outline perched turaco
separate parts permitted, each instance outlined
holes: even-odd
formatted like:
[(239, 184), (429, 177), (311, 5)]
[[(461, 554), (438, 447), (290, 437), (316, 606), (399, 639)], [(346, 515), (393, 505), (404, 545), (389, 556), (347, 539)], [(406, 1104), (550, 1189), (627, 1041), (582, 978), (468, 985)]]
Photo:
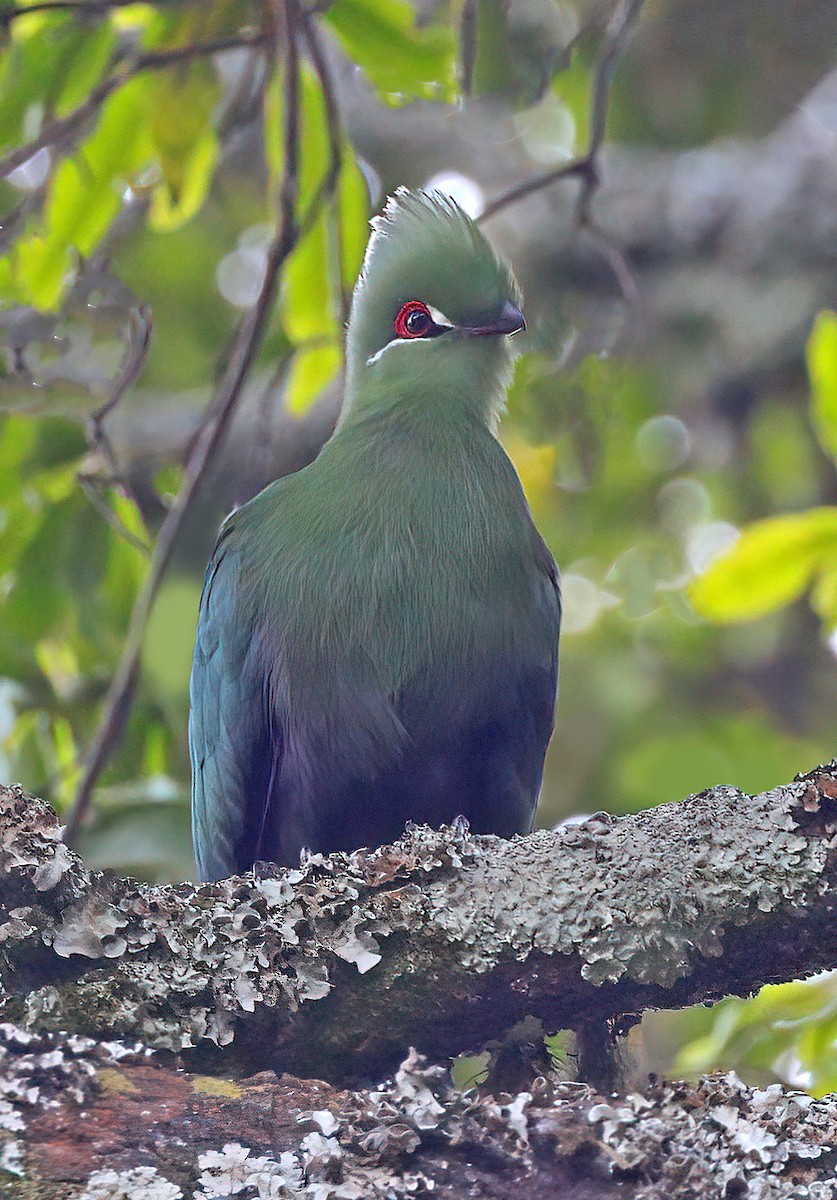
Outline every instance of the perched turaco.
[(376, 846), (398, 838), (408, 821), (441, 825), (464, 815), (473, 831), (509, 835), (530, 831), (554, 718), (560, 605), (556, 565), (533, 523), (516, 471), (494, 434), (512, 369), (509, 336), (524, 328), (516, 281), (471, 219), (448, 197), (400, 189), (376, 219), (352, 305), (348, 329), (345, 403), (335, 433), (311, 466), (273, 483), (227, 518), (206, 572), (191, 682), (190, 740), (193, 774), (193, 831), (198, 871), (209, 881), (244, 870), (259, 860), (296, 864), (303, 849), (324, 852)]

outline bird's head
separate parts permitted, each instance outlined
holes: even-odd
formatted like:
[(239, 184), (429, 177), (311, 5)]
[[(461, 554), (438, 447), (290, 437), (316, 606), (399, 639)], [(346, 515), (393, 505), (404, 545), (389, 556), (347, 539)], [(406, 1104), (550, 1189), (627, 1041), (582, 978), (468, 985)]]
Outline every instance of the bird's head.
[(501, 260), (476, 225), (451, 199), (441, 194), (399, 189), (372, 223), (373, 230), (354, 295), (347, 337), (348, 409), (354, 411), (408, 400), (464, 401), (491, 422), (502, 405), (512, 360), (508, 336), (525, 328), (518, 287), (508, 265)]

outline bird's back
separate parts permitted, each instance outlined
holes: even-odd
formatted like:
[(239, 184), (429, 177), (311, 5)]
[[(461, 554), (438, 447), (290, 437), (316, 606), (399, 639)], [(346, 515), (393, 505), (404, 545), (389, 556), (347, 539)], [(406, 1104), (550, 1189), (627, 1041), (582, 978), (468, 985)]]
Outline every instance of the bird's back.
[[(477, 830), (508, 834), (530, 828), (553, 718), (560, 612), (554, 563), (533, 525), (514, 469), (491, 432), (480, 422), (445, 421), (442, 407), (409, 420), (375, 418), (341, 429), (313, 466), (270, 487), (231, 518), (207, 573), (193, 677), (192, 735), (196, 840), (226, 846), (221, 861), (201, 868), (209, 875), (244, 869), (255, 857), (294, 862), (302, 846), (325, 852), (397, 838), (408, 819), (439, 824), (463, 813)], [(204, 699), (206, 688), (227, 686), (241, 711), (211, 746), (213, 703)], [(214, 649), (225, 640), (236, 648), (226, 655)], [(218, 839), (219, 825), (239, 833)]]

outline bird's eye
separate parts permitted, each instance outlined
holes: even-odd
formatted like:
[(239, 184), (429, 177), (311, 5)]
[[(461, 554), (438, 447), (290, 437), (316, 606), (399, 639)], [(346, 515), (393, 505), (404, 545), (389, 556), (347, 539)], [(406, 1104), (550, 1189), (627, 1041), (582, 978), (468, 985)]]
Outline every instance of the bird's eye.
[(442, 332), (434, 320), (428, 307), (420, 301), (411, 300), (402, 305), (395, 319), (394, 326), (397, 337), (412, 339), (433, 336), (437, 331)]

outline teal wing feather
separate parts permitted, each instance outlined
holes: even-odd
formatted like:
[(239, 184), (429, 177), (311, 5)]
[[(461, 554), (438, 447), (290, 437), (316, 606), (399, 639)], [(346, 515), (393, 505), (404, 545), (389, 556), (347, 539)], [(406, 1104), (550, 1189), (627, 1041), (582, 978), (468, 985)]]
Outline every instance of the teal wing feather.
[(266, 800), (280, 751), (274, 743), (265, 691), (265, 671), (257, 659), (259, 641), (254, 635), (254, 616), (241, 595), (240, 567), (236, 547), (234, 517), (224, 526), (207, 570), (201, 601), (190, 689), (191, 708), (189, 734), (192, 769), (192, 820), (194, 845), (199, 878), (211, 881), (246, 869), (256, 856)]

